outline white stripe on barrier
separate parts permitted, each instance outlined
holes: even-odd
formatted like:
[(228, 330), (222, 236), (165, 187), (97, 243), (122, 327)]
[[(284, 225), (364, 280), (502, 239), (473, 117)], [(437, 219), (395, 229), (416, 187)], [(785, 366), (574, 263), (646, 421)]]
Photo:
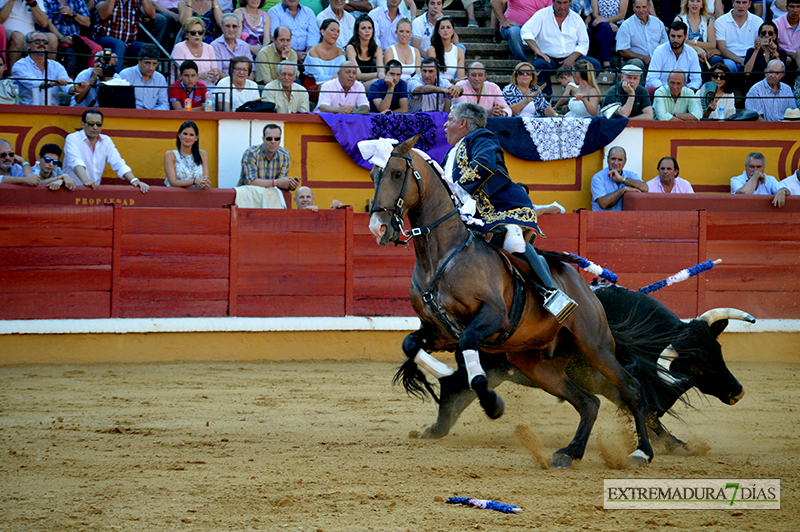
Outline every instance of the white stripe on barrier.
[[(19, 334), (110, 334), (143, 333), (209, 332), (292, 332), (315, 331), (411, 331), (419, 329), (420, 321), (415, 317), (300, 317), (256, 318), (232, 317), (228, 318), (162, 318), (51, 320), (0, 320), (0, 335)], [(724, 332), (729, 333), (800, 332), (800, 320), (766, 319), (753, 324), (732, 320)]]

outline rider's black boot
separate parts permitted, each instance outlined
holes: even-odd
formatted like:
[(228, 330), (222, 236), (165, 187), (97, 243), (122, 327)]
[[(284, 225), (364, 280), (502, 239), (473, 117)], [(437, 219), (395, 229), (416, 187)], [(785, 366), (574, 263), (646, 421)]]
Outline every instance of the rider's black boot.
[(578, 305), (562, 291), (555, 287), (551, 277), (549, 268), (544, 257), (538, 254), (532, 245), (528, 243), (524, 254), (514, 254), (517, 256), (524, 259), (531, 268), (532, 271), (542, 284), (544, 289), (543, 294), (544, 300), (543, 305), (556, 319), (560, 324), (568, 318)]

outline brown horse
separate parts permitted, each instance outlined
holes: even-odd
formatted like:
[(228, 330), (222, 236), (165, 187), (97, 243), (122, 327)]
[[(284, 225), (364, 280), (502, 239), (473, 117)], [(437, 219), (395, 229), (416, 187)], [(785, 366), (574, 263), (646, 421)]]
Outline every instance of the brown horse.
[[(416, 259), (410, 291), (411, 304), (421, 321), (421, 328), (405, 337), (402, 348), (408, 358), (396, 375), (410, 394), (423, 394), (427, 381), (414, 360), (420, 351), (455, 351), (460, 373), (467, 379), (463, 353), (472, 350), (508, 357), (509, 362), (544, 390), (569, 402), (580, 413), (580, 422), (572, 442), (552, 455), (551, 467), (569, 467), (574, 459), (581, 459), (599, 409), (600, 400), (569, 377), (565, 370), (572, 356), (582, 357), (614, 386), (633, 414), (638, 435), (638, 448), (628, 458), (633, 465), (644, 465), (653, 459), (653, 452), (648, 440), (640, 385), (617, 361), (614, 355), (615, 346), (602, 306), (575, 269), (557, 260), (548, 260), (554, 283), (580, 305), (561, 325), (542, 307), (540, 296), (525, 283), (517, 282), (501, 256), (481, 238), (475, 238), (459, 217), (447, 185), (421, 156), (410, 148), (417, 142), (417, 136), (405, 141), (394, 149), (385, 169), (374, 167), (370, 173), (375, 189), (370, 228), (381, 246), (397, 241), (403, 232), (402, 221), (406, 215), (412, 226)], [(503, 414), (503, 401), (486, 387), (474, 387), (481, 404), (489, 417), (494, 419)]]

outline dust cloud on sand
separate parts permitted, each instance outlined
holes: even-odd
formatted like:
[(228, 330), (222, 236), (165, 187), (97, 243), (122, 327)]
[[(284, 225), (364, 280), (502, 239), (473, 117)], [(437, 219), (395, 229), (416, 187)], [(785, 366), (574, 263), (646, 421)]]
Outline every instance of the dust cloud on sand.
[[(436, 404), (412, 399), (390, 384), (396, 364), (365, 362), (308, 362), (304, 363), (217, 363), (14, 366), (0, 368), (0, 530), (5, 531), (318, 531), (451, 531), (468, 530), (627, 531), (674, 530), (795, 532), (800, 529), (799, 479), (800, 475), (800, 393), (798, 365), (739, 363), (729, 365), (748, 393), (740, 403), (731, 407), (713, 399), (696, 404), (697, 410), (678, 406), (683, 422), (666, 417), (665, 423), (680, 439), (708, 447), (702, 456), (670, 456), (657, 453), (653, 463), (641, 470), (610, 468), (600, 442), (618, 424), (615, 407), (603, 399), (597, 425), (581, 463), (569, 470), (542, 469), (541, 463), (571, 440), (579, 419), (572, 407), (542, 392), (506, 383), (498, 389), (507, 404), (505, 416), (490, 422), (476, 403), (468, 408), (449, 436), (435, 441), (412, 438), (435, 419)], [(777, 511), (603, 511), (603, 478), (619, 478), (782, 478), (782, 509)], [(521, 515), (509, 515), (444, 503), (451, 496), (493, 499), (523, 508)], [(535, 459), (515, 433), (520, 424), (540, 439)]]

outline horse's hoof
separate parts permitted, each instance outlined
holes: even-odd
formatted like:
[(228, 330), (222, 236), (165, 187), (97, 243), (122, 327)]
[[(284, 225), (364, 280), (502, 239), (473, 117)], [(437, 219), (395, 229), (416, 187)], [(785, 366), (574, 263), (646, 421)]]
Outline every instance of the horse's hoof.
[(443, 431), (436, 425), (432, 425), (424, 429), (424, 430), (419, 437), (422, 439), (439, 439), (447, 435), (447, 431)]
[(554, 453), (549, 464), (549, 469), (559, 469), (570, 468), (572, 464), (573, 460), (570, 456), (560, 453)]
[(504, 414), (505, 406), (504, 402), (501, 397), (491, 390), (485, 396), (480, 399), (480, 403), (489, 418), (493, 420), (500, 418)]
[(653, 459), (646, 455), (643, 451), (637, 449), (637, 450), (632, 453), (628, 456), (628, 468), (640, 468), (646, 466)]

